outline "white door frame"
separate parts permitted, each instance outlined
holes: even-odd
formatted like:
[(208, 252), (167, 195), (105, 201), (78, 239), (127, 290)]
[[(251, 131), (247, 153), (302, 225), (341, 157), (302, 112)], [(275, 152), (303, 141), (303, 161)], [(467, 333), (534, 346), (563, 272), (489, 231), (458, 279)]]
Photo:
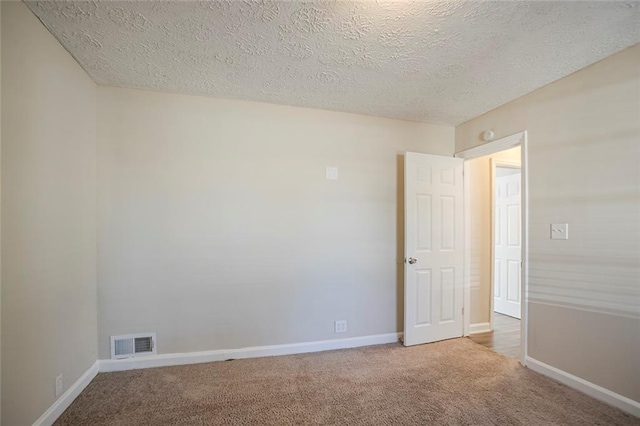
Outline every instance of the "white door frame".
[(471, 237), (470, 232), (471, 216), (469, 208), (470, 204), (470, 172), (468, 160), (492, 154), (519, 146), (521, 147), (522, 205), (522, 240), (521, 301), (521, 352), (520, 363), (526, 367), (527, 347), (528, 301), (528, 235), (529, 231), (528, 212), (528, 193), (527, 130), (456, 153), (454, 157), (465, 159), (464, 166), (464, 192), (465, 252), (463, 304), (464, 308), (463, 323), (463, 335), (468, 337), (470, 330), (470, 263), (470, 251)]
[[(490, 226), (491, 238), (490, 259), (491, 257), (490, 272), (491, 281), (490, 298), (490, 328), (493, 332), (494, 326), (494, 302), (495, 280), (495, 247), (496, 243), (495, 238), (495, 205), (496, 201), (495, 196), (496, 174), (496, 170), (498, 167), (507, 168), (513, 168), (520, 169), (522, 174), (522, 168), (520, 162), (492, 158), (490, 159), (491, 169), (490, 178), (491, 196), (490, 194), (491, 205)], [(521, 233), (523, 233), (523, 226), (521, 226)], [(522, 201), (522, 188), (521, 190), (521, 203)], [(522, 295), (520, 302), (522, 308)], [(521, 234), (521, 244), (523, 243)]]

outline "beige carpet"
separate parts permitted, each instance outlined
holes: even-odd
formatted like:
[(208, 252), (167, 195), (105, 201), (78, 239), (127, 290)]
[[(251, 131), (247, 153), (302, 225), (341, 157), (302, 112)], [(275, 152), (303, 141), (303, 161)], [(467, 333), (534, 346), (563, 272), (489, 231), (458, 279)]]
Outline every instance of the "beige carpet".
[(639, 425), (640, 420), (524, 368), (515, 360), (497, 354), (467, 339), (457, 339), (409, 348), (396, 344), (318, 353), (99, 374), (58, 421), (57, 425), (341, 425)]

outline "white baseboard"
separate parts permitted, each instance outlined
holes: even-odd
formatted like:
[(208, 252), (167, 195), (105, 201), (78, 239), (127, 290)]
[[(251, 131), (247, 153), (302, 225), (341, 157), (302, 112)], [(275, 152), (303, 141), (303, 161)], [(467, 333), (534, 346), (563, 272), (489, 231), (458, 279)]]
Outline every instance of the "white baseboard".
[(526, 357), (526, 366), (532, 370), (556, 380), (566, 385), (590, 396), (622, 410), (637, 417), (640, 417), (640, 403), (623, 396), (559, 369), (530, 357)]
[[(398, 342), (402, 337), (402, 333), (389, 333), (385, 334), (341, 339), (278, 345), (254, 347), (237, 349), (154, 355), (149, 357), (114, 360), (98, 360), (35, 422), (33, 426), (50, 426), (64, 412), (99, 372), (111, 372), (167, 366), (193, 364), (225, 360), (286, 355), (350, 348)], [(640, 403), (618, 394), (547, 364), (527, 356), (525, 365), (532, 370), (556, 380), (588, 395), (618, 408), (640, 418)], [(489, 323), (471, 324), (471, 334), (479, 333), (486, 329)]]
[(268, 346), (250, 347), (238, 349), (155, 355), (147, 357), (113, 360), (98, 360), (35, 422), (33, 426), (51, 426), (58, 418), (71, 404), (99, 372), (109, 372), (148, 368), (202, 363), (225, 360), (286, 355), (350, 348), (398, 342), (403, 333), (390, 333), (386, 334), (340, 339)]
[(483, 323), (478, 323), (470, 324), (469, 333), (470, 334), (477, 334), (481, 333), (490, 332), (491, 330), (491, 324), (487, 322)]
[(99, 360), (99, 372), (109, 372), (158, 367), (193, 364), (236, 359), (286, 355), (350, 348), (398, 342), (403, 333), (389, 333), (386, 334), (340, 339), (267, 346), (251, 347), (236, 349), (207, 351), (184, 353), (163, 354), (143, 357), (113, 360)]
[(72, 386), (57, 399), (54, 403), (39, 419), (34, 422), (33, 426), (51, 426), (58, 418), (71, 404), (95, 377), (99, 373), (100, 361), (96, 361)]

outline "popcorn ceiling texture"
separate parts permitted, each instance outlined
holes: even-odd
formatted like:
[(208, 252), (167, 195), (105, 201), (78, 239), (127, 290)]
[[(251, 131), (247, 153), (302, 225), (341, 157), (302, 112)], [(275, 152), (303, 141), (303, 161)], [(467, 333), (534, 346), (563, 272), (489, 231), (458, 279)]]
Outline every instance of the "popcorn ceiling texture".
[(475, 2), (405, 0), (401, 1), (318, 1), (219, 1), (31, 1), (25, 2), (99, 84), (249, 100), (454, 125), (459, 124), (639, 42), (639, 2)]

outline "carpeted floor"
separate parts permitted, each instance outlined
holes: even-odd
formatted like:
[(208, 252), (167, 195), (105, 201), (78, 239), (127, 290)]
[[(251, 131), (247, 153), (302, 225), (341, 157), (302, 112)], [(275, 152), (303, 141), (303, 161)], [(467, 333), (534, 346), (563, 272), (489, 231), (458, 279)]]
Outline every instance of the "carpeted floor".
[(522, 367), (514, 360), (495, 353), (466, 338), (407, 348), (395, 344), (317, 353), (99, 374), (55, 424), (64, 425), (378, 425), (639, 425), (640, 420)]

